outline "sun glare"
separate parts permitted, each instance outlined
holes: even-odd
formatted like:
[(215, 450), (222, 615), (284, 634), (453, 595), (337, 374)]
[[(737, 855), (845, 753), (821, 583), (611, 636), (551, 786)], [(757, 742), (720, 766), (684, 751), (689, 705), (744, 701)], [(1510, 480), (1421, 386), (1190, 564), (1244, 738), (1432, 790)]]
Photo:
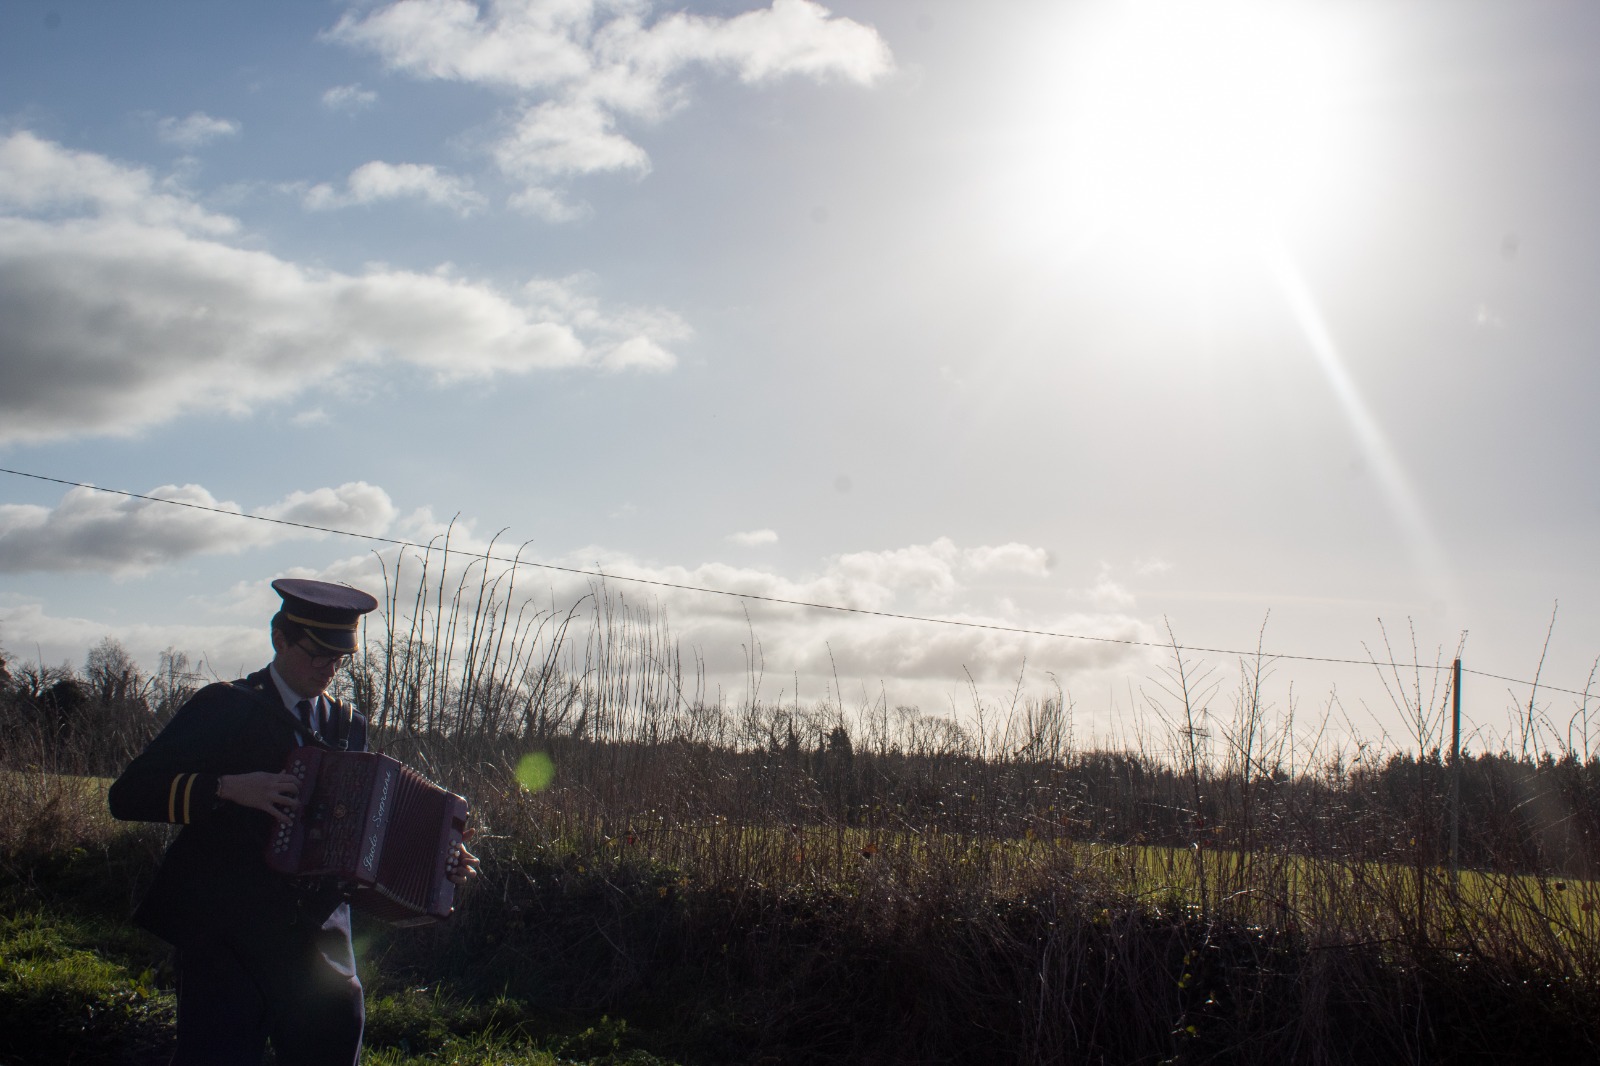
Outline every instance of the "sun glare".
[(1325, 16), (1330, 6), (1299, 0), (1128, 0), (1102, 8), (1057, 58), (1056, 100), (1038, 102), (1053, 128), (1038, 141), (1052, 157), (1038, 172), (1052, 184), (1058, 219), (1072, 231), (1127, 246), (1141, 257), (1210, 264), (1244, 253), (1303, 211), (1329, 211), (1342, 140), (1337, 103), (1346, 76), (1342, 38)]

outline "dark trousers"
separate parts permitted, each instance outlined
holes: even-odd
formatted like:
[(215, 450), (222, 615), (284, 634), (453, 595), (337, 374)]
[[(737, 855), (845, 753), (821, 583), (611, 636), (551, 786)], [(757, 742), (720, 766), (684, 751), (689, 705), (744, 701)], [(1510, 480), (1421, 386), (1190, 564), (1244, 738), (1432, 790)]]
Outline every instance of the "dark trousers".
[(279, 1066), (353, 1066), (359, 1055), (364, 1019), (363, 997), (350, 939), (348, 909), (342, 905), (320, 929), (275, 931), (268, 937), (260, 930), (244, 929), (188, 941), (178, 950), (178, 1043), (172, 1066), (260, 1066), (268, 1038), (272, 1043)]

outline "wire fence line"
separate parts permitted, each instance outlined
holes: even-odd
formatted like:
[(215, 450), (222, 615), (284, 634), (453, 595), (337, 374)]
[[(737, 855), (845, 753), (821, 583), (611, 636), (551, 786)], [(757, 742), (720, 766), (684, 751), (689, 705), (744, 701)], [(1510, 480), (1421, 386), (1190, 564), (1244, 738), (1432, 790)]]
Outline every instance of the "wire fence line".
[[(1440, 672), (1453, 669), (1450, 663), (1395, 662), (1354, 658), (1245, 650), (1099, 636), (886, 611), (717, 588), (556, 564), (469, 550), (457, 550), (461, 556), (520, 568), (524, 567), (687, 592), (870, 617), (1046, 638), (1255, 659)], [(0, 466), (0, 473), (37, 481), (110, 494), (136, 500), (211, 513), (228, 517), (306, 530), (396, 547), (427, 551), (433, 546), (410, 540), (273, 517), (252, 514), (211, 505), (154, 496)], [(1463, 667), (1460, 672), (1480, 678), (1588, 699), (1599, 695), (1592, 688), (1580, 690)]]

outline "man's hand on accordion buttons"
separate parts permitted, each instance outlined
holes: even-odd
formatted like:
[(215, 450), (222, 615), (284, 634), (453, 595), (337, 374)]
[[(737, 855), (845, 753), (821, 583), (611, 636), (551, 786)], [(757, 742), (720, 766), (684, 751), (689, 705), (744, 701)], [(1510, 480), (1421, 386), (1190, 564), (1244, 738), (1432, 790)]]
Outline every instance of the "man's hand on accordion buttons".
[(271, 814), (280, 824), (290, 824), (292, 811), (298, 807), (299, 780), (293, 775), (261, 771), (239, 775), (226, 775), (218, 778), (216, 798)]
[(465, 841), (470, 840), (475, 831), (468, 828), (463, 835), (463, 842), (457, 845), (456, 854), (447, 865), (447, 877), (455, 883), (461, 885), (478, 876), (480, 861), (465, 845)]

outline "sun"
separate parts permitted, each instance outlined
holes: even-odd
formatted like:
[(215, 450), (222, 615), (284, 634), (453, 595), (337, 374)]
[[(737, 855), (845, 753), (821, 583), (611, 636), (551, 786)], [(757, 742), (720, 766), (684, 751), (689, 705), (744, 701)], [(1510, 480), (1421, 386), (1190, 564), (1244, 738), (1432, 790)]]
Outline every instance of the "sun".
[(1147, 261), (1206, 265), (1243, 253), (1307, 212), (1333, 212), (1348, 147), (1342, 110), (1351, 84), (1350, 35), (1335, 19), (1336, 5), (1314, 0), (1128, 0), (1098, 7), (1057, 52), (1053, 72), (1033, 86), (1031, 120), (1038, 130), (1032, 219), (1123, 245)]

